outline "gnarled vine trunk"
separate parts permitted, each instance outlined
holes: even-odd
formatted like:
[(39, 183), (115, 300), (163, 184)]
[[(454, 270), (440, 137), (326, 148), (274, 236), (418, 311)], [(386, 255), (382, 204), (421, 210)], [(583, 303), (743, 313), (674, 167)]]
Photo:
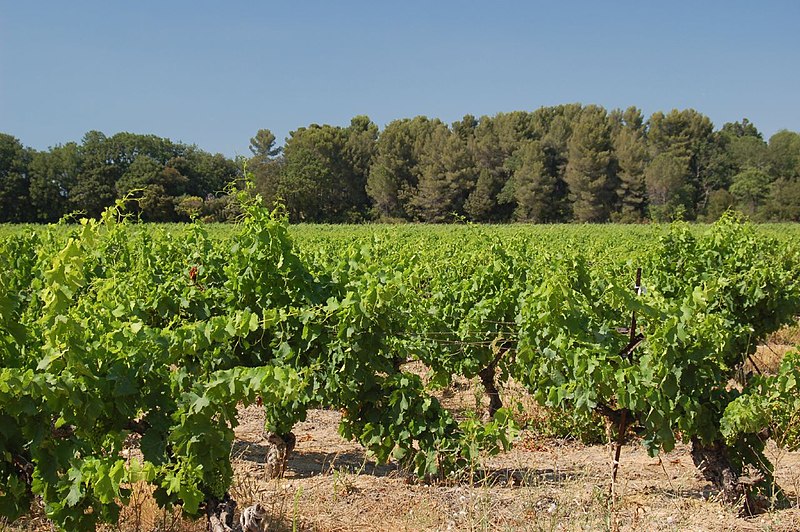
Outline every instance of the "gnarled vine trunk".
[(495, 374), (496, 362), (494, 362), (479, 372), (479, 376), (490, 402), (488, 410), (488, 415), (491, 419), (494, 415), (503, 405), (500, 394), (495, 382)]
[(243, 510), (237, 523), (234, 519), (237, 503), (226, 493), (225, 497), (221, 500), (215, 499), (206, 500), (206, 513), (208, 521), (208, 529), (212, 532), (264, 532), (266, 511), (262, 505), (258, 503)]
[(278, 434), (274, 432), (267, 432), (265, 435), (267, 450), (265, 460), (265, 476), (270, 479), (282, 477), (284, 473), (289, 457), (295, 446), (296, 440), (295, 435), (291, 432), (284, 434)]
[(754, 515), (764, 510), (767, 502), (752, 492), (752, 486), (764, 479), (760, 478), (753, 479), (742, 478), (733, 467), (730, 461), (728, 453), (728, 447), (721, 439), (707, 444), (702, 442), (696, 437), (692, 437), (692, 444), (691, 455), (695, 465), (701, 472), (706, 480), (712, 483), (720, 492), (720, 498), (723, 503), (738, 507), (739, 513), (743, 515)]
[(211, 532), (230, 532), (234, 530), (234, 514), (237, 504), (227, 493), (222, 500), (212, 499), (206, 501), (206, 513), (208, 521), (208, 527)]

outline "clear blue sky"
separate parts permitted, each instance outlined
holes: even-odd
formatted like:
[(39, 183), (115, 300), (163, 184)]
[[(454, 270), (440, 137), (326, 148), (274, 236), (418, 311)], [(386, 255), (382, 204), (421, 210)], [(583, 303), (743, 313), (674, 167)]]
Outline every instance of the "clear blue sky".
[(270, 128), (281, 141), (293, 129), (313, 123), (348, 124), (352, 115), (367, 114), (382, 127), (391, 120), (421, 114), (453, 122), (468, 112), (477, 116), (571, 102), (595, 103), (609, 108), (637, 105), (646, 113), (691, 107), (708, 115), (717, 126), (746, 117), (768, 136), (780, 129), (800, 130), (800, 1), (598, 1), (572, 2), (334, 1), (66, 1), (0, 0), (0, 130), (37, 149), (81, 138), (86, 131), (151, 133), (231, 156), (248, 153), (249, 138), (260, 128)]

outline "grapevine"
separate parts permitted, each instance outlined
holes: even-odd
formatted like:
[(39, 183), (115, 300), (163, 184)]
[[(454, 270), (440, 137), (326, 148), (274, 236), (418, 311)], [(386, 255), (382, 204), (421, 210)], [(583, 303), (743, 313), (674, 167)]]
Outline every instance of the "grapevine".
[[(790, 448), (797, 448), (797, 354), (787, 356), (777, 376), (750, 377), (738, 387), (728, 386), (766, 335), (800, 314), (800, 255), (792, 243), (764, 237), (751, 226), (728, 216), (703, 234), (683, 224), (664, 230), (658, 241), (641, 246), (642, 238), (609, 244), (578, 235), (562, 241), (554, 234), (539, 243), (519, 232), (502, 239), (477, 229), (469, 242), (452, 241), (433, 230), (429, 249), (423, 249), (403, 230), (335, 243), (323, 239), (299, 248), (285, 219), (249, 198), (241, 203), (244, 217), (226, 239), (197, 222), (178, 232), (142, 226), (124, 217), (120, 206), (107, 210), (99, 220), (6, 237), (0, 245), (0, 515), (12, 520), (28, 512), (34, 496), (41, 499), (48, 517), (61, 529), (82, 530), (117, 519), (136, 482), (151, 483), (158, 504), (218, 523), (233, 519), (231, 448), (241, 406), (259, 403), (265, 411), (265, 432), (285, 445), (274, 470), (280, 475), (293, 443), (291, 429), (315, 407), (342, 410), (340, 435), (360, 442), (378, 462), (394, 460), (422, 478), (444, 478), (512, 445), (516, 424), (499, 391), (512, 379), (522, 383), (539, 402), (583, 415), (602, 414), (619, 427), (619, 439), (636, 432), (652, 454), (672, 449), (679, 438), (691, 443), (699, 467), (724, 493), (754, 509), (756, 495), (778, 496), (763, 449), (766, 435)], [(487, 416), (453, 414), (432, 393), (459, 377), (480, 379), (490, 397)], [(132, 434), (138, 435), (140, 458), (125, 459), (123, 451)], [(406, 369), (416, 359), (430, 371), (424, 378)], [(762, 479), (749, 486), (739, 481), (751, 469)], [(643, 291), (632, 290), (634, 274), (641, 267)]]

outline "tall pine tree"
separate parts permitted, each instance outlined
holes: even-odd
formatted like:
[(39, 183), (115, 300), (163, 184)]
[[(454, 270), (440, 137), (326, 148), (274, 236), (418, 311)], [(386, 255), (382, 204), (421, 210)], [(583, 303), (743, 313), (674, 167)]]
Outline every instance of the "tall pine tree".
[(621, 114), (621, 119), (614, 141), (614, 147), (617, 163), (617, 184), (616, 193), (619, 209), (614, 217), (618, 221), (626, 223), (641, 221), (645, 217), (647, 196), (645, 182), (644, 173), (648, 160), (647, 148), (642, 114), (637, 108), (631, 107)]
[(597, 106), (587, 106), (580, 114), (569, 142), (569, 157), (565, 174), (565, 180), (569, 187), (569, 196), (576, 221), (585, 222), (603, 222), (608, 221), (616, 199), (614, 177), (614, 164), (609, 124), (605, 110)]

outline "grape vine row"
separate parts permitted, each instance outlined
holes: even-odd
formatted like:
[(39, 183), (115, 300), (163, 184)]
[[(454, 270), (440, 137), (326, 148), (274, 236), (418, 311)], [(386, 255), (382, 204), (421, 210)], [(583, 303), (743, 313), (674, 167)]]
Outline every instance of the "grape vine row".
[[(611, 245), (577, 239), (551, 248), (521, 237), (504, 239), (478, 227), (472, 245), (443, 237), (434, 238), (423, 248), (402, 238), (318, 244), (299, 250), (280, 215), (251, 200), (242, 205), (246, 215), (230, 238), (214, 238), (201, 223), (180, 232), (143, 228), (123, 217), (118, 206), (73, 228), (8, 235), (0, 244), (0, 515), (12, 520), (28, 512), (33, 498), (41, 497), (47, 516), (62, 529), (81, 530), (116, 520), (135, 482), (150, 482), (159, 505), (178, 505), (191, 517), (224, 504), (233, 476), (229, 457), (240, 406), (259, 402), (266, 411), (266, 431), (283, 436), (314, 407), (342, 410), (341, 436), (359, 441), (378, 461), (394, 460), (423, 478), (443, 478), (511, 446), (517, 426), (512, 405), (504, 405), (499, 389), (513, 378), (542, 403), (580, 415), (599, 414), (617, 426), (620, 434), (637, 433), (652, 454), (673, 449), (677, 439), (692, 442), (698, 467), (731, 498), (743, 497), (751, 509), (757, 496), (779, 497), (763, 450), (766, 436), (794, 449), (798, 446), (798, 354), (788, 356), (776, 376), (756, 376), (737, 386), (730, 385), (762, 339), (800, 314), (800, 252), (793, 244), (762, 236), (752, 226), (728, 216), (704, 233), (677, 224), (656, 241)], [(490, 399), (489, 415), (458, 420), (431, 393), (459, 376), (480, 379)], [(749, 468), (762, 476), (754, 487), (737, 482)], [(431, 371), (426, 380), (405, 367), (414, 359)], [(142, 459), (127, 459), (121, 452), (135, 440)], [(643, 291), (632, 290), (634, 272), (641, 269)]]

